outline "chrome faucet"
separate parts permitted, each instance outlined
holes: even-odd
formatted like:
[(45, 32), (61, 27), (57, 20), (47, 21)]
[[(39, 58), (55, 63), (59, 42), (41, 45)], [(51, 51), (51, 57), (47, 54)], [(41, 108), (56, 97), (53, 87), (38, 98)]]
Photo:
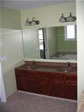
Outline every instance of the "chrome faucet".
[(34, 61), (32, 61), (32, 65), (36, 65), (36, 62)]
[(70, 68), (71, 66), (69, 62), (67, 62), (67, 67)]

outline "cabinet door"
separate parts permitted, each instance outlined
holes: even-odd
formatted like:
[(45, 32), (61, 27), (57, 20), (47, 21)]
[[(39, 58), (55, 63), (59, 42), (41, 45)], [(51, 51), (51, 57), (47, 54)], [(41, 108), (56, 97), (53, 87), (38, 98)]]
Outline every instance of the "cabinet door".
[(38, 77), (39, 81), (40, 84), (39, 85), (39, 93), (41, 94), (50, 95), (49, 92), (49, 74), (46, 72), (38, 72), (39, 76), (38, 75), (39, 79)]
[(26, 80), (26, 82), (27, 86), (26, 84), (27, 88), (27, 91), (30, 92), (39, 93), (39, 80), (37, 79), (27, 77)]
[(71, 99), (75, 99), (76, 101), (77, 97), (77, 81), (66, 81), (65, 92), (65, 98)]
[(62, 73), (49, 73), (50, 79), (49, 83), (50, 89), (50, 95), (53, 96), (60, 97), (64, 98), (64, 86), (65, 88), (64, 79), (64, 74)]
[(26, 79), (26, 75), (20, 76), (21, 75), (16, 75), (17, 88), (19, 90), (27, 91), (27, 84)]
[(28, 71), (27, 74), (26, 81), (25, 79), (27, 86), (27, 91), (30, 92), (39, 93), (39, 91), (40, 85), (39, 87), (40, 83), (39, 76), (38, 72), (30, 71)]
[(65, 86), (64, 81), (55, 79), (51, 79), (50, 84), (51, 92), (51, 96), (54, 96), (64, 98), (64, 88)]
[(25, 81), (27, 73), (26, 70), (16, 69), (15, 68), (16, 78), (17, 88), (18, 90), (22, 90), (26, 91), (27, 90), (26, 81)]
[(49, 79), (47, 78), (42, 78), (40, 81), (40, 94), (50, 95), (49, 86)]

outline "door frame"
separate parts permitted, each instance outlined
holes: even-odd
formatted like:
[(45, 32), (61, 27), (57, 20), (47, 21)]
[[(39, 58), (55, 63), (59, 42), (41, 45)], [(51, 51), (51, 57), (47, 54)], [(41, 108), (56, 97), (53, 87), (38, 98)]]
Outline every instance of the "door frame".
[(49, 59), (49, 53), (48, 40), (48, 28), (44, 28), (44, 35), (45, 47), (45, 55), (46, 59)]

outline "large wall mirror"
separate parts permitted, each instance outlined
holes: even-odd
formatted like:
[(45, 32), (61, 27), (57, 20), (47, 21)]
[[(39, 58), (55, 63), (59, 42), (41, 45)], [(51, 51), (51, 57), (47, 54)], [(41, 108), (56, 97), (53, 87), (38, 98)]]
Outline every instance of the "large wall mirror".
[(23, 41), (24, 51), (24, 55), (25, 59), (45, 59), (62, 60), (77, 60), (77, 47), (76, 30), (76, 25), (72, 24), (72, 25), (61, 26), (57, 27), (51, 27), (35, 29), (29, 29), (23, 30)]

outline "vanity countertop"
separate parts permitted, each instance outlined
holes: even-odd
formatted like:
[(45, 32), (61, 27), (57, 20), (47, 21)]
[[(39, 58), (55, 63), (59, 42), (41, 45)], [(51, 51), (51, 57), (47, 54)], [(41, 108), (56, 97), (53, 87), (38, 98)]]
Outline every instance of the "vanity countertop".
[(81, 97), (80, 96), (80, 101), (77, 112), (84, 112), (84, 92), (83, 90)]
[(49, 59), (51, 60), (47, 59), (26, 59), (28, 58), (24, 59), (24, 61), (34, 61), (47, 62), (54, 62), (54, 63), (58, 62), (67, 63), (68, 62), (73, 63), (77, 63), (77, 60), (70, 60), (72, 59), (64, 60), (57, 60)]
[(64, 73), (77, 74), (77, 69), (73, 68), (67, 69), (68, 68), (58, 67), (51, 67), (39, 66), (35, 66), (25, 65), (26, 64), (22, 65), (16, 68), (26, 70), (34, 71), (47, 72), (53, 72)]

